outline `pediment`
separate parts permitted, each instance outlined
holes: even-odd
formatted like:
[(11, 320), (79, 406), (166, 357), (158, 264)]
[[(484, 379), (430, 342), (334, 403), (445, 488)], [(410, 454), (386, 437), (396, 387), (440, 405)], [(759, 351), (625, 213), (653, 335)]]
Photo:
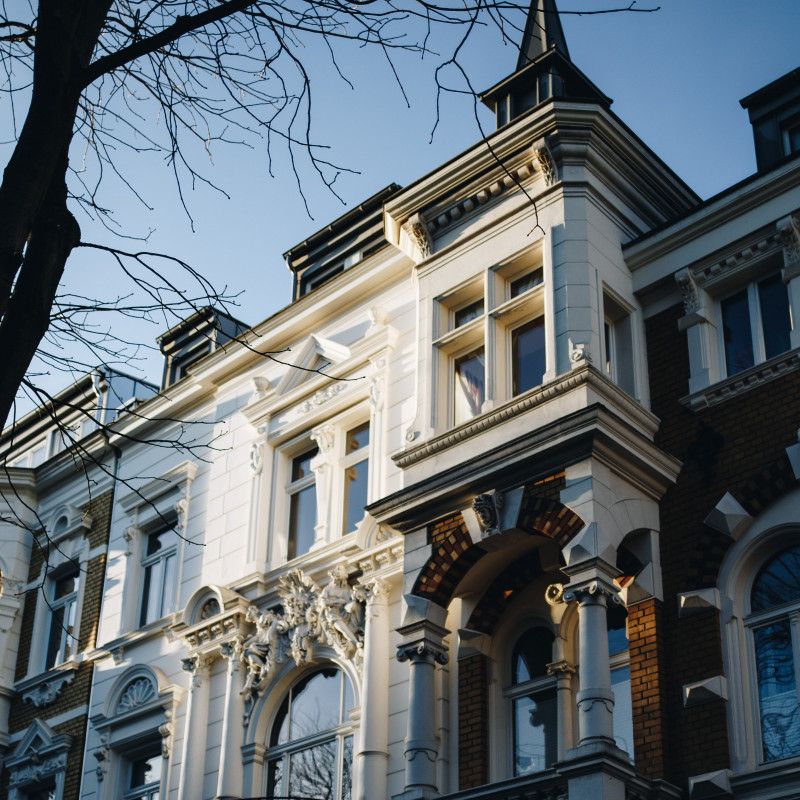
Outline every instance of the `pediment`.
[(280, 396), (285, 394), (317, 376), (319, 371), (342, 362), (350, 357), (350, 348), (328, 339), (311, 334), (297, 350), (288, 370), (276, 387), (276, 394)]
[(55, 731), (45, 722), (37, 718), (35, 718), (22, 738), (15, 749), (13, 754), (14, 758), (18, 758), (23, 757), (31, 753), (40, 753), (50, 747), (57, 735)]

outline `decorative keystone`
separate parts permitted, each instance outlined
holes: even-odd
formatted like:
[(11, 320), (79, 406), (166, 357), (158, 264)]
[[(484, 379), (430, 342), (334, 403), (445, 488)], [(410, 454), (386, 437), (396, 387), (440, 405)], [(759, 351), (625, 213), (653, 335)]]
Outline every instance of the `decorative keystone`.
[(678, 594), (678, 612), (679, 618), (687, 617), (705, 610), (712, 608), (720, 610), (720, 598), (719, 591), (715, 588), (697, 590)]
[(713, 700), (722, 699), (727, 700), (727, 689), (725, 677), (718, 675), (717, 676), (693, 683), (684, 685), (682, 689), (683, 695), (683, 706), (686, 708), (701, 704)]
[(798, 442), (786, 448), (786, 453), (793, 471), (796, 480), (800, 481), (800, 430), (798, 430)]
[(689, 797), (693, 800), (702, 800), (706, 798), (732, 797), (733, 795), (730, 784), (730, 770), (721, 770), (694, 776), (689, 778)]
[(736, 541), (752, 521), (752, 517), (730, 493), (726, 492), (704, 521), (706, 525), (729, 536)]

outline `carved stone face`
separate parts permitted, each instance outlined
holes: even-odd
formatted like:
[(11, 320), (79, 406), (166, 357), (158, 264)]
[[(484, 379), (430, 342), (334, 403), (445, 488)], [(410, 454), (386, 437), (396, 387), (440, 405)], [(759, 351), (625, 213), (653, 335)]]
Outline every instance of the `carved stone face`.
[(491, 497), (487, 495), (477, 495), (473, 501), (473, 508), (477, 515), (482, 526), (486, 528), (493, 527), (496, 523), (496, 512)]

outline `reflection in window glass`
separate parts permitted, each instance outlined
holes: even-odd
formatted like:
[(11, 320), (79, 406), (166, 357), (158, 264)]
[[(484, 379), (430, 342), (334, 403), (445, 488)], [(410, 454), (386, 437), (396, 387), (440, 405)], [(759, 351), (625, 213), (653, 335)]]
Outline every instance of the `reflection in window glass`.
[(63, 576), (54, 581), (53, 590), (50, 602), (50, 607), (52, 612), (45, 668), (49, 669), (70, 659), (75, 650), (77, 631), (75, 631), (75, 624), (77, 613), (77, 599), (80, 580), (80, 575), (77, 571), (67, 575)]
[(546, 368), (544, 317), (539, 317), (512, 331), (512, 391), (514, 395), (522, 393), (542, 384), (543, 378)]
[(512, 281), (510, 285), (510, 297), (514, 298), (543, 283), (543, 269), (540, 268), (536, 270)]
[(482, 298), (454, 312), (454, 328), (458, 328), (479, 317), (484, 313), (484, 302)]
[(127, 791), (124, 796), (124, 800), (159, 800), (159, 795), (163, 761), (160, 753), (147, 758), (138, 758), (130, 762), (130, 778)]
[(514, 699), (514, 775), (524, 775), (542, 771), (552, 766), (557, 759), (557, 724), (556, 689), (552, 688)]
[(142, 563), (144, 574), (142, 594), (142, 605), (140, 613), (140, 626), (160, 619), (173, 610), (176, 588), (176, 567), (177, 535), (173, 529), (168, 530), (151, 533), (147, 538), (145, 553)]
[(455, 361), (455, 383), (454, 392), (455, 396), (454, 417), (455, 425), (466, 421), (479, 414), (485, 399), (485, 366), (484, 349), (480, 349), (460, 358)]
[(312, 674), (292, 688), (283, 702), (273, 725), (268, 756), (267, 783), (267, 798), (294, 796), (335, 800), (352, 800), (352, 782), (353, 737), (348, 726), (348, 710), (353, 704), (352, 688), (344, 674), (336, 668), (329, 668)]
[(319, 453), (316, 447), (292, 459), (290, 475), (291, 481), (288, 490), (290, 496), (289, 521), (289, 533), (287, 559), (290, 560), (306, 553), (310, 550), (315, 540), (315, 529), (317, 522), (317, 499), (311, 460)]
[(795, 663), (789, 618), (784, 618), (774, 624), (764, 626), (754, 631), (763, 754), (763, 761), (772, 761), (800, 755), (800, 714), (795, 673)]
[(344, 465), (344, 510), (343, 533), (347, 534), (355, 529), (356, 525), (364, 516), (364, 508), (367, 504), (369, 453), (369, 424), (365, 423), (347, 432)]
[(788, 290), (779, 273), (759, 283), (758, 290), (764, 340), (765, 354), (766, 359), (776, 356), (790, 349), (790, 334), (791, 324), (789, 310)]
[(755, 613), (788, 603), (795, 603), (800, 601), (800, 544), (783, 552), (768, 562), (760, 571), (754, 583), (751, 595), (751, 611)]
[(613, 726), (615, 741), (620, 749), (627, 752), (632, 762), (634, 757), (633, 723), (632, 712), (631, 679), (628, 650), (629, 646), (627, 635), (627, 610), (622, 606), (612, 606), (607, 609), (607, 637), (611, 671), (611, 682), (615, 700), (613, 715)]
[(730, 376), (753, 366), (754, 362), (752, 337), (751, 332), (747, 290), (745, 289), (723, 301), (721, 305), (727, 374)]

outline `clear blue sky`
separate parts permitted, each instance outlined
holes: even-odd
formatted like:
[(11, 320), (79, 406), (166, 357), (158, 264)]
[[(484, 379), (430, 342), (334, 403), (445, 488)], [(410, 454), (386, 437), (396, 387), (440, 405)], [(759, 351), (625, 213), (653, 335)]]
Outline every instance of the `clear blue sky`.
[[(155, 210), (147, 212), (120, 194), (116, 219), (125, 232), (138, 236), (154, 228), (146, 248), (172, 253), (192, 263), (218, 285), (242, 293), (235, 314), (254, 325), (290, 301), (290, 279), (281, 253), (390, 182), (408, 183), (481, 138), (469, 98), (450, 96), (443, 100), (441, 122), (431, 143), (430, 135), (435, 119), (434, 58), (400, 57), (397, 66), (412, 107), (408, 108), (391, 73), (378, 54), (352, 48), (340, 55), (339, 64), (354, 88), (335, 75), (325, 53), (308, 48), (314, 92), (314, 137), (331, 147), (331, 159), (359, 172), (341, 175), (336, 184), (344, 205), (306, 171), (302, 182), (313, 219), (307, 215), (288, 164), (277, 151), (270, 178), (263, 149), (217, 148), (206, 171), (231, 195), (229, 199), (202, 187), (189, 194), (188, 203), (194, 218), (194, 232), (179, 206), (169, 170), (157, 159), (139, 156), (134, 167)], [(562, 17), (571, 58), (613, 102), (612, 109), (701, 196), (708, 197), (752, 173), (755, 167), (750, 126), (739, 99), (800, 65), (800, 0), (637, 0), (638, 8), (661, 6), (658, 12)], [(479, 37), (463, 58), (475, 88), (481, 91), (513, 71), (517, 53), (493, 34)], [(116, 284), (112, 265), (78, 253), (69, 260), (68, 286)], [(590, 10), (625, 5), (629, 0), (557, 0), (560, 10)], [(85, 239), (114, 244), (109, 232), (81, 220)], [(152, 341), (164, 328), (140, 325), (126, 335)], [(157, 356), (143, 363), (147, 376), (157, 382), (161, 372)], [(70, 376), (54, 377), (52, 389), (69, 384)], [(488, 131), (494, 124), (487, 112), (481, 118)]]

